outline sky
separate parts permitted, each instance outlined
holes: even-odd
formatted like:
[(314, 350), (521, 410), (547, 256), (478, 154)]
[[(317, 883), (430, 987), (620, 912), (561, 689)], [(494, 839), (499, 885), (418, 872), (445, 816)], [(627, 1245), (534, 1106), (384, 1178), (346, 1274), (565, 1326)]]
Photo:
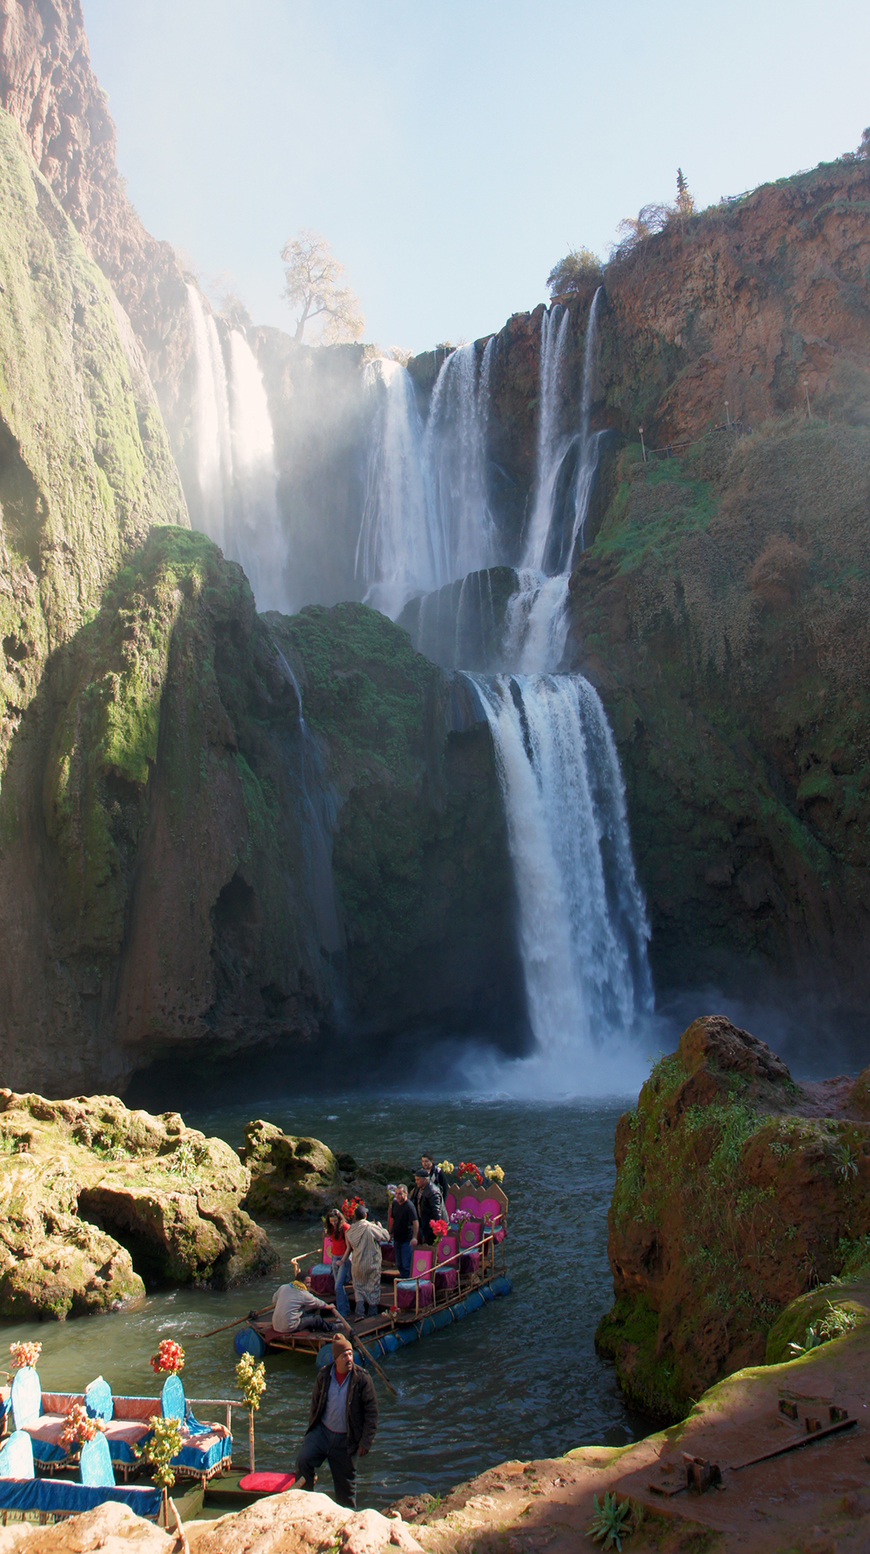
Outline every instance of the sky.
[(673, 201), (679, 165), (700, 207), (855, 149), (870, 118), (870, 4), (857, 0), (729, 0), (729, 4), (583, 0), (287, 0), (82, 0), (92, 62), (118, 129), (118, 164), (146, 228), (183, 252), (205, 287), (237, 292), (255, 321), (293, 330), (294, 318), (283, 296), (282, 246), (303, 227), (326, 235), (366, 316), (364, 339), (414, 352), (487, 334), (547, 298), (546, 275), (570, 247), (586, 246), (606, 258), (620, 221), (648, 203)]

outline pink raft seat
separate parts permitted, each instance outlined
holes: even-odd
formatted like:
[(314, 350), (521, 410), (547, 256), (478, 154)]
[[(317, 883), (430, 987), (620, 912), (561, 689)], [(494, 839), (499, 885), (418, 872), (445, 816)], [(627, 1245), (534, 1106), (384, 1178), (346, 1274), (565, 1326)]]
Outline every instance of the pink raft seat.
[(461, 1226), (459, 1237), (461, 1251), (460, 1262), (460, 1272), (463, 1277), (469, 1277), (480, 1273), (482, 1259), (480, 1243), (483, 1235), (483, 1227), (481, 1222), (469, 1221)]
[(447, 1235), (441, 1238), (437, 1251), (437, 1261), (434, 1281), (436, 1291), (455, 1290), (458, 1284), (459, 1256), (458, 1237), (454, 1235)]
[(310, 1279), (310, 1286), (312, 1293), (322, 1298), (334, 1295), (335, 1291), (335, 1285), (332, 1271), (331, 1252), (332, 1243), (330, 1236), (324, 1236), (322, 1244), (322, 1262), (313, 1265), (309, 1271)]
[(434, 1247), (415, 1248), (412, 1259), (411, 1277), (407, 1279), (394, 1278), (394, 1303), (401, 1309), (419, 1309), (434, 1305), (434, 1293), (433, 1270), (435, 1256)]

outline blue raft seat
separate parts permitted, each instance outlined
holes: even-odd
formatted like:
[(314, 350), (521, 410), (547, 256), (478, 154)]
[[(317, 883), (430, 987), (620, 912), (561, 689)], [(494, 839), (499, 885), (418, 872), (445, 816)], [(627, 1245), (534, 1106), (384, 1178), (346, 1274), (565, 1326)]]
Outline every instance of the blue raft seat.
[(177, 1476), (198, 1477), (204, 1483), (212, 1477), (229, 1469), (232, 1464), (232, 1436), (227, 1428), (219, 1424), (203, 1424), (196, 1420), (185, 1398), (183, 1385), (177, 1375), (170, 1375), (163, 1386), (160, 1402), (160, 1411), (164, 1418), (175, 1418), (181, 1426), (183, 1443), (181, 1450), (170, 1460)]
[(0, 1450), (0, 1523), (7, 1524), (10, 1512), (17, 1517), (29, 1512), (58, 1519), (82, 1513), (108, 1501), (126, 1504), (140, 1517), (157, 1520), (163, 1496), (158, 1488), (120, 1488), (115, 1485), (107, 1442), (102, 1433), (82, 1447), (80, 1468), (82, 1483), (71, 1483), (34, 1478), (34, 1460), (31, 1436), (24, 1430), (17, 1430), (7, 1438)]

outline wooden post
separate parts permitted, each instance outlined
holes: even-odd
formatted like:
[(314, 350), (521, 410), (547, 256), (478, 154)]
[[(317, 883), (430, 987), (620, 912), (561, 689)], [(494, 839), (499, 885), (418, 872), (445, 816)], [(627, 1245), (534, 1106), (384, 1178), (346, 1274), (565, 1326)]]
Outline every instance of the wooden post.
[(642, 454), (643, 462), (647, 463), (647, 457), (644, 440), (644, 429), (642, 426), (638, 428), (640, 434), (642, 447)]
[(251, 1407), (249, 1410), (249, 1450), (250, 1472), (254, 1474), (255, 1468), (254, 1420), (254, 1411)]

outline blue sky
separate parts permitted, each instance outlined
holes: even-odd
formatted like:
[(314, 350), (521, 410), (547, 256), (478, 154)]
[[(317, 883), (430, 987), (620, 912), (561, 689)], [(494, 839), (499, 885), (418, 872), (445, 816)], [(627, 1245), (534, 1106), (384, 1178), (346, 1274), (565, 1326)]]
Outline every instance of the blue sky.
[(418, 351), (440, 341), (476, 338), (546, 298), (546, 275), (569, 246), (587, 245), (605, 257), (619, 221), (647, 203), (672, 200), (678, 164), (701, 206), (854, 149), (870, 119), (870, 6), (851, 0), (730, 0), (726, 5), (569, 0), (364, 0), (82, 0), (92, 60), (118, 130), (118, 157), (131, 197), (150, 232), (184, 250), (205, 284), (226, 271), (256, 321), (293, 328), (282, 290), (281, 246), (303, 226), (326, 234), (366, 315), (365, 338)]

